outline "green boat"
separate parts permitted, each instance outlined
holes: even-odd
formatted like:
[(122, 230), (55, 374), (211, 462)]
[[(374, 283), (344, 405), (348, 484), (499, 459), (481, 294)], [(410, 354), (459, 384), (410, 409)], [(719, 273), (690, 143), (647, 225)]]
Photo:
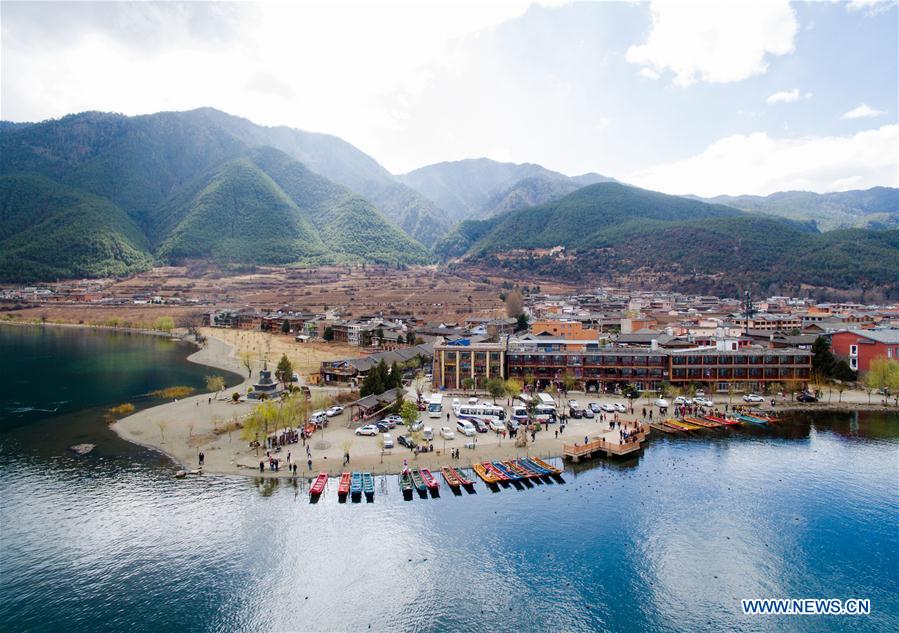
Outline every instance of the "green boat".
[(420, 492), (426, 492), (427, 487), (418, 469), (416, 469), (411, 471), (412, 482), (416, 490)]
[(411, 493), (413, 485), (410, 473), (408, 471), (401, 474), (400, 483), (401, 490), (405, 493)]
[(362, 487), (364, 492), (366, 496), (370, 498), (374, 496), (374, 487), (372, 474), (365, 471), (362, 475)]

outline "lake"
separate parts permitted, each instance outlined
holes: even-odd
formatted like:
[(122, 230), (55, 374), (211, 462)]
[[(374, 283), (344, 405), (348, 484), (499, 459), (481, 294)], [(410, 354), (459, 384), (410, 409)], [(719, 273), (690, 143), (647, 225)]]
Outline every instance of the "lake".
[[(899, 627), (899, 418), (896, 414), (838, 413), (796, 415), (775, 430), (754, 429), (689, 438), (655, 438), (639, 457), (625, 461), (598, 461), (565, 471), (565, 481), (492, 493), (479, 483), (475, 494), (403, 501), (395, 477), (377, 478), (374, 503), (338, 503), (333, 480), (318, 504), (310, 504), (305, 484), (252, 478), (208, 476), (175, 481), (167, 458), (119, 440), (102, 422), (105, 409), (121, 402), (154, 403), (144, 394), (170, 385), (202, 386), (205, 374), (222, 373), (184, 361), (191, 348), (162, 338), (75, 329), (0, 327), (0, 502), (0, 628), (5, 631), (316, 630), (464, 631), (501, 630), (615, 631), (892, 631)], [(739, 599), (759, 597), (870, 598), (870, 616), (743, 616)], [(80, 458), (65, 449), (70, 443), (97, 443), (95, 452)]]

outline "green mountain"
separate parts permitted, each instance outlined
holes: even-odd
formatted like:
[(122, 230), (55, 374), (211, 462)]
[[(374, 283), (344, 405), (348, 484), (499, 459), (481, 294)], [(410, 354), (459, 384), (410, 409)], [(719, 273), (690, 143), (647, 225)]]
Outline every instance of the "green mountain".
[[(450, 214), (451, 220), (481, 219), (514, 206), (518, 201), (543, 203), (562, 196), (576, 189), (587, 185), (612, 180), (598, 174), (586, 174), (572, 178), (535, 164), (521, 164), (505, 163), (483, 158), (432, 164), (397, 177), (404, 183), (420, 192)], [(532, 182), (521, 185), (518, 192), (514, 191), (519, 182), (537, 177), (542, 184)], [(563, 183), (557, 190), (545, 183)]]
[[(463, 263), (523, 273), (574, 280), (611, 279), (623, 276), (689, 291), (731, 294), (746, 288), (817, 286), (823, 288), (875, 290), (888, 297), (899, 296), (899, 231), (848, 230), (819, 233), (812, 224), (747, 213), (728, 207), (638, 189), (614, 183), (604, 183), (585, 187), (553, 203), (507, 212), (486, 220), (463, 222), (435, 248), (445, 258), (460, 258)], [(565, 249), (553, 254), (533, 251), (559, 246)]]
[[(318, 161), (336, 171), (343, 158), (347, 173), (357, 164), (371, 168), (368, 157), (333, 136), (273, 131), (211, 109), (133, 117), (102, 113), (84, 113), (42, 123), (0, 126), (0, 176), (12, 178), (6, 182), (10, 211), (3, 216), (4, 232), (11, 231), (13, 208), (18, 218), (43, 218), (55, 239), (67, 238), (77, 245), (61, 260), (50, 250), (25, 247), (21, 231), (3, 238), (4, 280), (22, 280), (132, 273), (157, 261), (171, 262), (189, 258), (209, 258), (226, 262), (285, 263), (355, 262), (422, 263), (432, 260), (426, 248), (408, 235), (363, 197), (303, 166), (287, 154), (261, 144), (269, 137), (312, 139), (304, 146), (311, 156), (319, 145), (326, 147)], [(86, 217), (103, 218), (95, 232)], [(35, 194), (33, 182), (42, 183), (45, 194)]]
[(825, 231), (846, 228), (865, 228), (884, 229), (899, 228), (899, 188), (876, 187), (871, 189), (820, 194), (806, 191), (793, 191), (779, 192), (766, 196), (718, 196), (707, 201), (728, 205), (750, 212), (779, 216), (804, 221), (814, 221), (820, 230)]
[(106, 199), (65, 186), (38, 175), (0, 175), (0, 280), (21, 280), (126, 275), (149, 267), (152, 263), (146, 239), (140, 229), (122, 209)]

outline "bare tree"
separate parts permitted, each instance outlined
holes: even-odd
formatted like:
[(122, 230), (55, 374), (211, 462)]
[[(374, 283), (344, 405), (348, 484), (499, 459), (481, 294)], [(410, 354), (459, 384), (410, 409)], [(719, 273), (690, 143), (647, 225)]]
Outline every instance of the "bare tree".
[(507, 294), (505, 301), (505, 305), (507, 316), (511, 318), (515, 318), (522, 314), (524, 310), (524, 303), (522, 293), (518, 288), (514, 288)]

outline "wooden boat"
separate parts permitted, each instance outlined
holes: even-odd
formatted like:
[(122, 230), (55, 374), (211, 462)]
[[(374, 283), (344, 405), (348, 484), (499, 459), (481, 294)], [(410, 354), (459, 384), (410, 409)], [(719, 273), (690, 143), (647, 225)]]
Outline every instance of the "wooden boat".
[(487, 484), (495, 484), (500, 481), (497, 475), (491, 471), (486, 468), (483, 464), (473, 464), (473, 468), (476, 474)]
[(721, 428), (722, 424), (712, 421), (695, 417), (685, 417), (684, 421), (695, 425), (707, 428)]
[(370, 498), (374, 496), (374, 486), (372, 474), (368, 472), (363, 472), (362, 475), (362, 487), (364, 492), (366, 496)]
[(548, 476), (552, 473), (546, 469), (541, 467), (536, 464), (531, 460), (527, 458), (522, 458), (515, 461), (520, 466), (534, 473), (539, 476)]
[(402, 473), (399, 481), (401, 489), (405, 493), (411, 493), (413, 486), (410, 471), (406, 471)]
[(349, 493), (350, 487), (351, 474), (348, 472), (343, 472), (340, 477), (338, 488), (338, 494), (341, 496), (345, 496)]
[(458, 477), (454, 469), (448, 467), (444, 467), (440, 470), (448, 486), (455, 489), (461, 486), (461, 482)]
[(449, 468), (455, 475), (459, 480), (462, 486), (469, 488), (473, 487), (475, 482), (467, 478), (462, 472), (457, 470), (453, 468)]
[(187, 471), (183, 470), (178, 470), (173, 477), (181, 479), (186, 477), (187, 475)]
[(499, 482), (507, 485), (511, 480), (507, 473), (503, 473), (500, 469), (496, 468), (494, 464), (490, 462), (483, 462), (482, 464), (485, 469), (496, 477)]
[(321, 495), (324, 490), (326, 484), (328, 479), (328, 474), (325, 472), (320, 472), (314, 481), (310, 489), (310, 497), (317, 497)]
[(417, 468), (411, 471), (411, 476), (413, 485), (418, 492), (423, 492), (427, 490), (427, 486), (424, 481), (420, 472)]
[(744, 422), (757, 425), (764, 425), (768, 423), (768, 421), (754, 416), (743, 413), (738, 415), (738, 419)]
[(425, 468), (421, 468), (420, 472), (422, 479), (427, 487), (428, 488), (433, 491), (439, 489), (439, 483), (430, 470)]
[(359, 471), (352, 472), (351, 481), (351, 485), (350, 489), (353, 497), (358, 497), (362, 492), (362, 475)]
[(703, 427), (679, 420), (677, 419), (671, 418), (665, 420), (665, 424), (677, 428), (679, 428), (685, 431), (693, 431), (702, 429)]
[(527, 479), (531, 479), (537, 477), (538, 475), (525, 468), (523, 468), (519, 465), (512, 461), (503, 461), (502, 464), (508, 471), (516, 474), (523, 478)]
[(735, 418), (707, 415), (703, 417), (710, 421), (717, 422), (726, 426), (732, 426), (740, 424), (739, 420), (733, 419)]
[(670, 434), (676, 434), (684, 431), (681, 429), (670, 427), (661, 423), (652, 422), (648, 424), (654, 429)]
[(562, 469), (558, 468), (539, 458), (535, 457), (529, 457), (528, 459), (532, 462), (538, 466), (547, 470), (552, 474), (562, 474)]
[(520, 481), (523, 477), (505, 467), (500, 461), (495, 461), (491, 464), (493, 464), (494, 468), (506, 475), (510, 481)]

